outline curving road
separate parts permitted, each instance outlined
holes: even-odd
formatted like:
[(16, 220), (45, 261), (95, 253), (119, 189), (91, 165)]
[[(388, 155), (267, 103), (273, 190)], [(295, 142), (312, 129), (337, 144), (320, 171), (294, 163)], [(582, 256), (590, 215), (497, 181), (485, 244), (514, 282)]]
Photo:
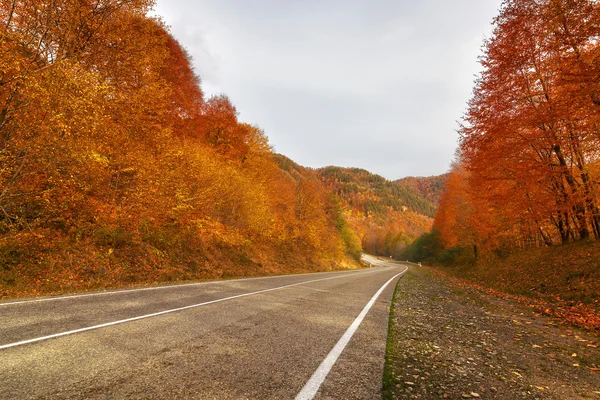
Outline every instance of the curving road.
[(366, 270), (259, 278), (177, 285), (0, 303), (0, 399), (59, 398), (104, 399), (108, 398), (255, 399), (375, 399), (380, 396), (390, 302), (394, 286), (406, 267), (364, 256), (374, 267)]

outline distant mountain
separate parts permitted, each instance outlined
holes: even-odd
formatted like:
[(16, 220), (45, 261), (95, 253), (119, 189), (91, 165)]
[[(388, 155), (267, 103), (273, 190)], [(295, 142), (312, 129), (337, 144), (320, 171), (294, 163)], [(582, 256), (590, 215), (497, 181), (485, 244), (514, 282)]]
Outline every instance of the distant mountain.
[(345, 168), (330, 166), (317, 170), (324, 185), (342, 200), (347, 210), (346, 217), (350, 225), (354, 228), (361, 239), (363, 249), (368, 252), (381, 255), (398, 255), (407, 245), (422, 234), (430, 230), (444, 183), (446, 177), (414, 178), (397, 181), (390, 181), (380, 176), (358, 168)]
[(317, 181), (323, 189), (337, 196), (344, 210), (343, 217), (345, 222), (356, 234), (360, 239), (363, 249), (369, 253), (381, 255), (399, 255), (404, 248), (418, 237), (431, 229), (438, 202), (445, 185), (447, 175), (418, 178), (412, 177), (391, 181), (363, 169), (331, 166), (315, 170), (301, 166), (285, 156), (277, 154), (274, 159), (281, 169), (291, 178), (299, 183), (308, 181), (313, 182)]
[(395, 183), (409, 190), (413, 193), (417, 193), (421, 197), (431, 203), (436, 207), (439, 205), (441, 195), (445, 188), (449, 173), (437, 176), (421, 177), (407, 177), (395, 181)]
[(408, 186), (387, 180), (380, 176), (358, 168), (345, 168), (330, 166), (318, 170), (322, 178), (335, 193), (347, 201), (354, 208), (360, 211), (378, 213), (390, 208), (396, 211), (407, 211), (406, 208), (411, 211), (431, 218), (435, 216), (436, 206), (431, 201), (422, 196), (420, 191)]

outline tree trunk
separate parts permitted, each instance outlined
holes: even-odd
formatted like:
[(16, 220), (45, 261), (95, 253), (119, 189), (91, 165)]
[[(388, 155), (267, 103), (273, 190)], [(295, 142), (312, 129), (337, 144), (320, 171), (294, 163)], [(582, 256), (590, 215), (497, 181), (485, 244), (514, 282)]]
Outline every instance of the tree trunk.
[(589, 238), (589, 233), (586, 212), (586, 208), (578, 198), (579, 191), (578, 188), (578, 184), (573, 176), (572, 172), (568, 166), (560, 145), (557, 144), (553, 146), (553, 150), (559, 161), (562, 171), (561, 171), (567, 182), (570, 188), (574, 198), (573, 210), (578, 224), (578, 230), (580, 239), (585, 239)]
[(550, 236), (545, 233), (541, 226), (538, 226), (538, 228), (544, 243), (547, 247), (553, 246), (553, 242)]

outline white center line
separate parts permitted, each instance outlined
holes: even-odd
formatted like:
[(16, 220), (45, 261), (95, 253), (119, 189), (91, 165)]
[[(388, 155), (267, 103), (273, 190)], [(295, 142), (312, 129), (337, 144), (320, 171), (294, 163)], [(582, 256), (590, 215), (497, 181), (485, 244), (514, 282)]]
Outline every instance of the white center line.
[(321, 274), (358, 273), (361, 270), (356, 270), (352, 271), (338, 271), (322, 272), (303, 274), (291, 274), (262, 277), (257, 277), (225, 280), (221, 280), (202, 282), (198, 282), (179, 284), (140, 288), (125, 289), (73, 295), (60, 296), (18, 301), (11, 301), (0, 303), (0, 307), (19, 305), (33, 303), (39, 303), (43, 302), (64, 300), (118, 294), (126, 294), (134, 292), (149, 291), (168, 289), (174, 289), (192, 286), (201, 286), (213, 284), (219, 284), (241, 282), (253, 280), (263, 280), (286, 277), (294, 277)]
[(288, 288), (302, 285), (334, 279), (338, 279), (356, 275), (383, 271), (380, 269), (376, 270), (370, 270), (358, 273), (344, 274), (344, 275), (318, 279), (291, 284), (233, 296), (218, 299), (191, 305), (162, 311), (120, 320), (58, 333), (3, 345), (0, 345), (0, 350), (23, 345), (74, 334), (97, 329), (139, 320), (153, 317), (175, 312), (199, 307), (235, 299)]
[(296, 397), (295, 400), (313, 400), (323, 382), (329, 373), (331, 369), (345, 348), (372, 306), (383, 291), (393, 280), (402, 275), (408, 270), (408, 266), (404, 271), (396, 275), (386, 282), (371, 299), (332, 349), (328, 354)]

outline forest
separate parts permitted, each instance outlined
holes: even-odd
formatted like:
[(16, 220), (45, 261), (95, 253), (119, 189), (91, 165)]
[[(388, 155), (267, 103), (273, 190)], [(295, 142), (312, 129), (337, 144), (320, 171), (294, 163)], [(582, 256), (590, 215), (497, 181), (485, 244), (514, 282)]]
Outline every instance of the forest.
[(427, 177), (410, 177), (395, 181), (390, 181), (380, 176), (358, 168), (345, 168), (329, 166), (317, 171), (325, 187), (339, 197), (345, 206), (345, 219), (361, 239), (363, 249), (369, 253), (388, 257), (392, 256), (398, 259), (404, 259), (407, 247), (421, 235), (431, 229), (438, 201), (445, 185), (446, 175)]
[[(56, 1), (0, 0), (0, 295), (7, 296), (90, 289), (142, 283), (219, 278), (357, 267), (362, 249), (374, 254), (458, 266), (476, 266), (487, 274), (524, 275), (515, 265), (532, 254), (548, 259), (574, 260), (568, 253), (581, 253), (593, 272), (582, 266), (580, 282), (595, 280), (600, 240), (600, 4), (591, 0), (510, 0), (503, 3), (491, 37), (483, 43), (482, 67), (461, 126), (458, 153), (450, 172), (442, 176), (391, 181), (359, 168), (303, 168), (283, 155), (275, 154), (261, 128), (239, 120), (235, 106), (225, 94), (205, 96), (189, 55), (159, 18), (150, 16), (154, 0)], [(550, 262), (541, 262), (531, 281), (558, 267)]]
[(459, 244), (487, 249), (537, 247), (590, 239), (600, 239), (599, 177), (600, 120), (600, 6), (597, 1), (517, 0), (506, 2), (496, 20), (493, 37), (484, 44), (483, 72), (477, 82), (460, 133), (459, 159), (452, 171), (435, 223), (445, 245), (450, 247)]
[(494, 22), (494, 35), (483, 44), (482, 69), (459, 132), (460, 138), (457, 160), (453, 164), (434, 221), (435, 236), (445, 250), (455, 247), (470, 248), (475, 258), (482, 252), (506, 252), (600, 238), (600, 171), (599, 166), (600, 132), (600, 5), (595, 1), (514, 0), (505, 2)]
[(450, 273), (514, 293), (567, 300), (572, 304), (591, 304), (598, 311), (600, 236), (600, 4), (592, 0), (507, 0), (494, 21), (493, 35), (483, 44), (482, 67), (460, 129), (459, 147), (435, 216), (432, 230), (413, 243), (407, 251), (408, 257), (448, 266)]
[(322, 186), (316, 172), (307, 170), (293, 176), (282, 169), (261, 128), (239, 121), (235, 105), (224, 95), (205, 97), (188, 55), (160, 19), (149, 16), (153, 0), (52, 1), (1, 0), (0, 9), (0, 295), (7, 296), (77, 290), (151, 282), (217, 278), (355, 267), (360, 256), (360, 239), (346, 226), (340, 201)]

